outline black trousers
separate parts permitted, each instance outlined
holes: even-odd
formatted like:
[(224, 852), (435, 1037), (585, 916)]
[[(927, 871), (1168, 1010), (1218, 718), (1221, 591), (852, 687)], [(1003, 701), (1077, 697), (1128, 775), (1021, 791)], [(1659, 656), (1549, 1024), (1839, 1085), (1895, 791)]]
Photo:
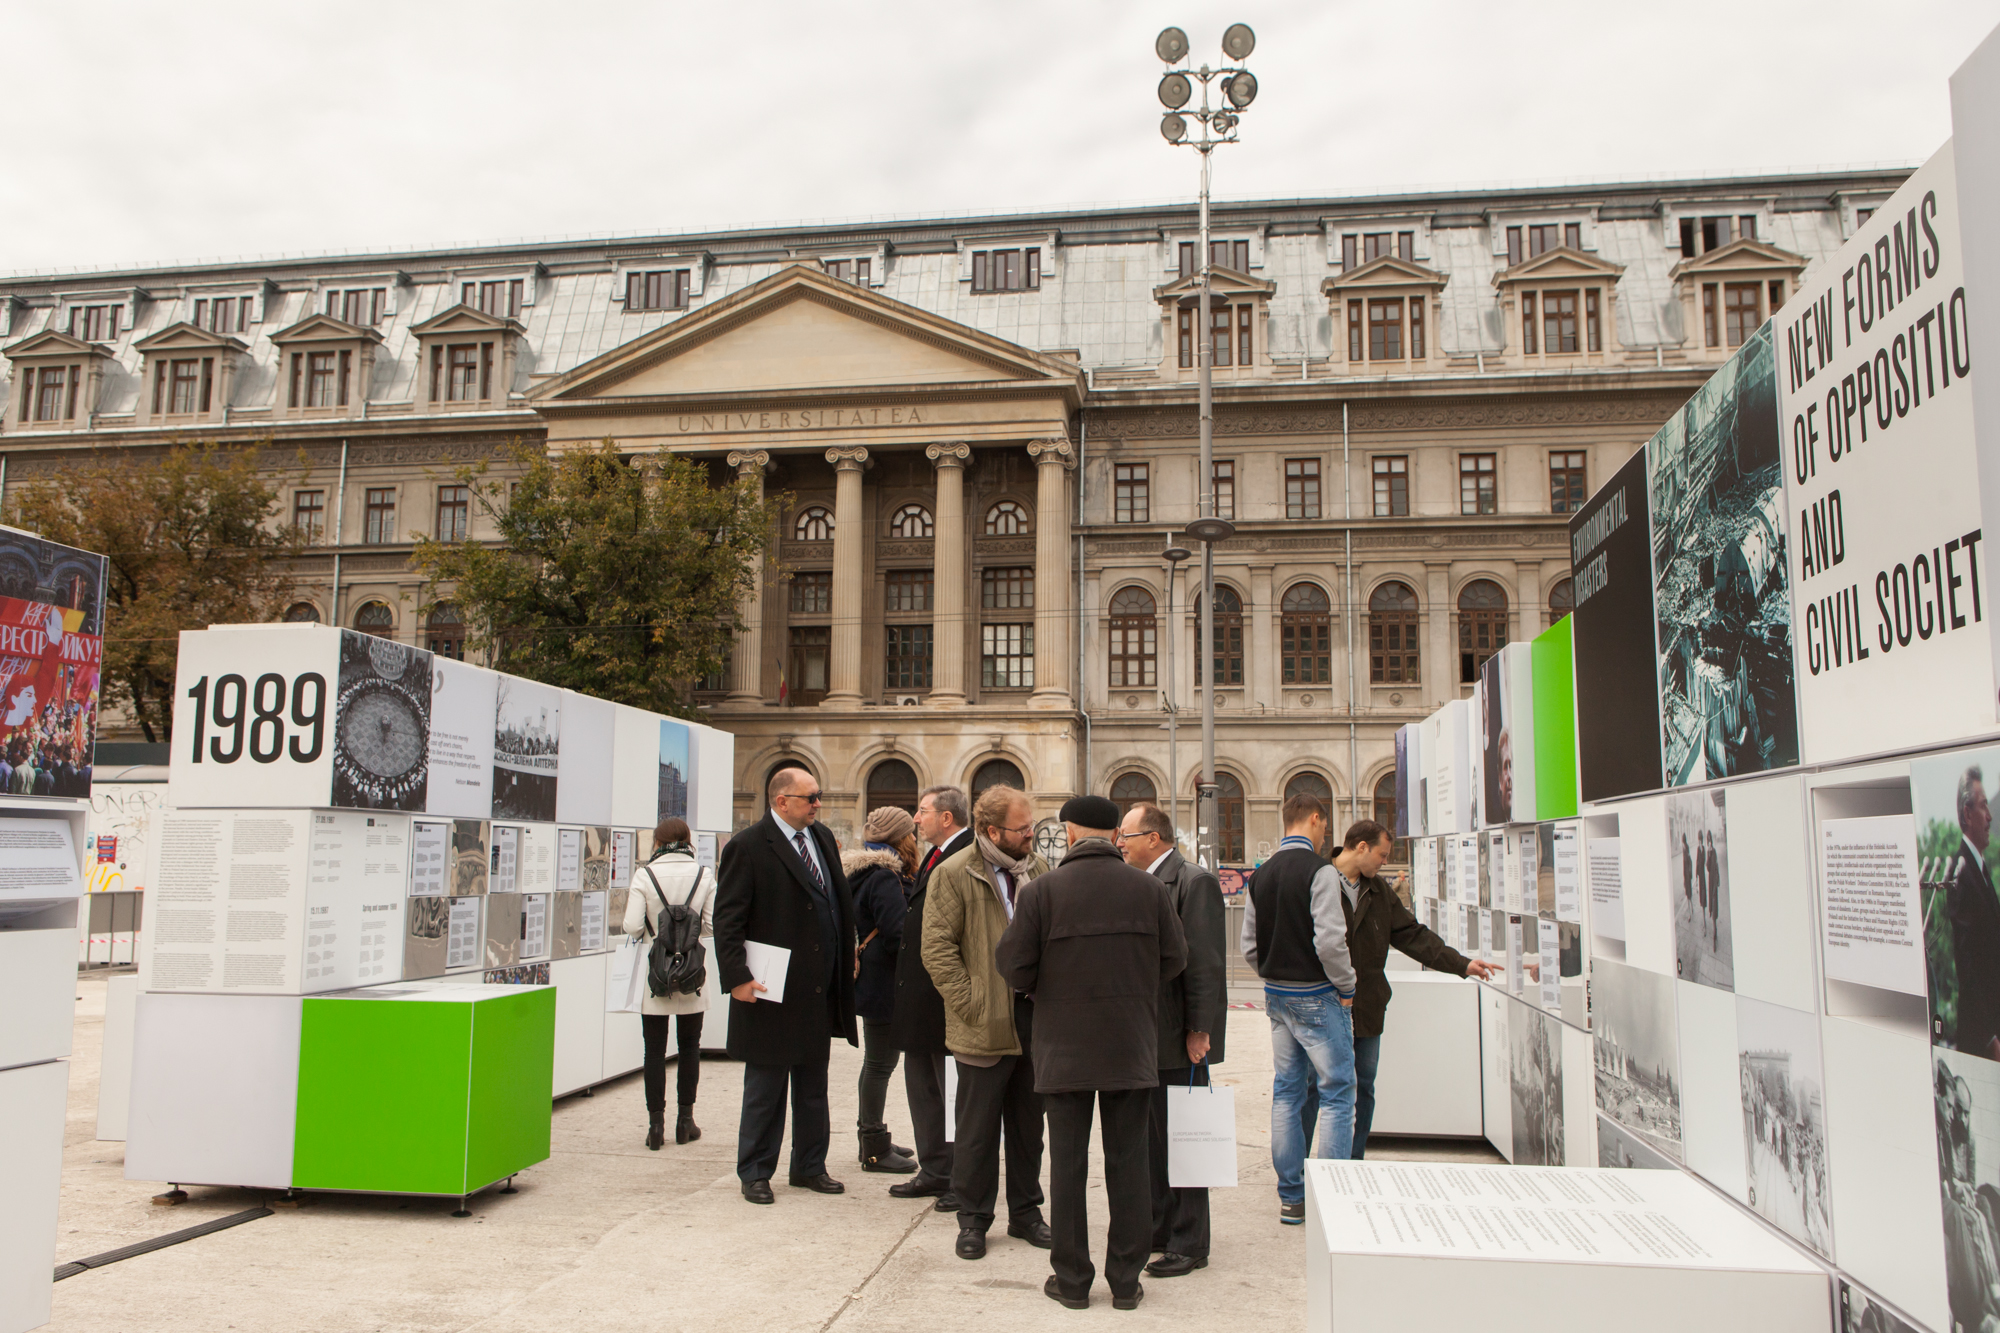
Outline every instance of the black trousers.
[(887, 1020), (861, 1019), (860, 1023), (863, 1042), (863, 1059), (858, 1081), (858, 1101), (857, 1128), (862, 1134), (885, 1130), (885, 1106), (888, 1085), (897, 1065), (900, 1053), (893, 1041), (891, 1023)]
[(959, 1205), (959, 1226), (987, 1231), (994, 1221), (999, 1185), (1000, 1151), (1005, 1143), (1007, 1200), (1010, 1225), (1041, 1220), (1044, 1197), (1040, 1182), (1044, 1142), (1042, 1099), (1034, 1090), (1031, 1050), (1032, 1001), (1016, 997), (1015, 1018), (1022, 1054), (1001, 1057), (995, 1065), (983, 1068), (959, 1062), (951, 1183)]
[(670, 1025), (677, 1038), (677, 1093), (679, 1107), (691, 1107), (696, 1103), (700, 1072), (700, 1043), (704, 1014), (698, 1012), (684, 1015), (642, 1015), (642, 1032), (644, 1044), (643, 1080), (648, 1113), (664, 1113), (665, 1065)]
[(1209, 1191), (1205, 1188), (1172, 1188), (1169, 1183), (1167, 1086), (1209, 1086), (1209, 1069), (1205, 1063), (1188, 1069), (1160, 1070), (1159, 1083), (1150, 1093), (1150, 1171), (1152, 1206), (1151, 1248), (1203, 1259), (1210, 1254), (1211, 1236)]
[(953, 1144), (947, 1137), (947, 1112), (944, 1102), (947, 1054), (906, 1051), (903, 1063), (905, 1088), (912, 1121), (920, 1173), (922, 1177), (949, 1180), (952, 1174)]
[(1044, 1093), (1049, 1125), (1052, 1250), (1051, 1263), (1059, 1288), (1071, 1296), (1087, 1294), (1096, 1273), (1090, 1257), (1086, 1202), (1092, 1110), (1101, 1110), (1106, 1188), (1109, 1208), (1105, 1276), (1114, 1295), (1127, 1295), (1134, 1289), (1149, 1255), (1148, 1242), (1152, 1221), (1152, 1198), (1148, 1167), (1148, 1122), (1153, 1089)]
[(780, 1065), (746, 1063), (739, 1135), (737, 1175), (741, 1181), (768, 1180), (774, 1175), (785, 1130), (787, 1088), (789, 1084), (792, 1119), (790, 1174), (801, 1178), (824, 1174), (830, 1135), (828, 1096), (828, 1063), (824, 1060), (814, 1064)]

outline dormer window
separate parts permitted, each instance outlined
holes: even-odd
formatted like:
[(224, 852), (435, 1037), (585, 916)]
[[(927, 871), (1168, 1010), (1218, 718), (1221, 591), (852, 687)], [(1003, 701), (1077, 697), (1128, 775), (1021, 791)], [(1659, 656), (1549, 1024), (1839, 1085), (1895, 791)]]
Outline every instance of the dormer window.
[(490, 399), (495, 346), (490, 340), (474, 343), (436, 344), (431, 349), (431, 402), (472, 402)]
[(1559, 246), (1581, 250), (1582, 223), (1571, 222), (1558, 224), (1535, 224), (1507, 227), (1508, 264), (1513, 267)]
[[(1601, 292), (1598, 287), (1584, 289), (1524, 291), (1521, 296), (1524, 353), (1534, 354), (1539, 350), (1554, 354), (1602, 351), (1600, 307)], [(1579, 299), (1582, 313), (1581, 341), (1579, 335)]]
[(519, 319), (524, 291), (524, 279), (515, 278), (461, 283), (461, 303), (498, 318)]
[(1342, 268), (1351, 270), (1360, 264), (1385, 256), (1391, 256), (1413, 262), (1415, 258), (1415, 231), (1404, 230), (1394, 232), (1346, 233), (1342, 235)]
[(381, 287), (349, 289), (331, 289), (326, 292), (325, 314), (342, 322), (359, 327), (373, 327), (379, 324), (386, 310), (386, 289)]
[(1668, 275), (1677, 284), (1682, 305), (1682, 326), (1706, 356), (1720, 360), (1744, 343), (1784, 303), (1806, 264), (1803, 257), (1751, 238), (1743, 237), (1675, 264)]
[(250, 322), (253, 297), (198, 298), (194, 302), (194, 313), (192, 322), (196, 327), (212, 332), (228, 334), (246, 331)]
[(1544, 365), (1547, 358), (1574, 356), (1599, 359), (1590, 364), (1600, 364), (1608, 349), (1606, 329), (1614, 324), (1617, 287), (1624, 269), (1565, 242), (1495, 274), (1493, 280), (1507, 326), (1512, 328), (1521, 355)]
[(108, 352), (102, 346), (85, 342), (50, 329), (7, 347), (4, 354), (15, 363), (16, 393), (5, 405), (6, 425), (12, 429), (59, 429), (86, 422), (94, 410)]
[(134, 347), (143, 354), (142, 385), (136, 425), (176, 424), (223, 419), (231, 402), (234, 374), (246, 344), (236, 338), (181, 322), (137, 342)]
[(627, 273), (627, 312), (687, 309), (690, 300), (691, 274), (688, 268)]
[(1324, 282), (1321, 289), (1329, 295), (1336, 321), (1345, 320), (1347, 363), (1356, 370), (1379, 364), (1384, 371), (1416, 370), (1436, 352), (1430, 332), (1441, 307), (1434, 309), (1447, 282), (1446, 275), (1398, 254), (1382, 253)]
[[(1210, 267), (1227, 268), (1247, 274), (1250, 266), (1250, 242), (1246, 239), (1210, 239)], [(1183, 241), (1178, 244), (1178, 271), (1180, 276), (1187, 277), (1198, 272), (1198, 260), (1199, 242)]]
[(85, 342), (101, 342), (114, 341), (118, 337), (123, 306), (119, 304), (72, 306), (68, 313), (68, 334)]
[(972, 255), (972, 290), (976, 293), (993, 293), (1039, 289), (1041, 270), (1041, 247), (1015, 249), (974, 251)]
[(517, 341), (522, 331), (520, 323), (460, 304), (411, 328), (420, 341), (419, 361), (425, 381), (420, 395), (436, 409), (475, 408), (505, 404), (513, 385)]
[(81, 368), (74, 366), (46, 366), (26, 369), (22, 377), (22, 419), (39, 423), (58, 423), (72, 420), (76, 417), (77, 400), (82, 380)]
[(270, 337), (278, 348), (282, 390), (281, 409), (288, 416), (329, 415), (361, 415), (373, 374), (373, 357), (382, 337), (377, 331), (316, 313)]
[(837, 280), (864, 286), (870, 285), (871, 279), (872, 262), (870, 258), (857, 258), (853, 259), (832, 259), (823, 261), (826, 273)]
[(153, 415), (190, 416), (212, 411), (215, 370), (215, 357), (181, 357), (155, 360), (151, 408)]

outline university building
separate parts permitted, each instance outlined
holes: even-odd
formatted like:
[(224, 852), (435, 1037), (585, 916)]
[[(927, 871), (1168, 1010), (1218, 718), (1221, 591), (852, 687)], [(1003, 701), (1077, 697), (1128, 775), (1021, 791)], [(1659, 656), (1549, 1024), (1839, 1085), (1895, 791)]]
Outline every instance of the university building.
[[(1904, 178), (1898, 170), (1223, 205), (1213, 215), (1213, 310), (1197, 327), (1198, 238), (1192, 205), (495, 247), (0, 279), (0, 491), (101, 448), (153, 451), (177, 440), (264, 441), (284, 475), (287, 513), (315, 536), (291, 613), (462, 655), (462, 616), (408, 565), (413, 532), (479, 541), (493, 535), (456, 474), (517, 438), (559, 452), (613, 439), (624, 454), (671, 450), (790, 497), (725, 677), (701, 682), (697, 701), (737, 737), (737, 819), (754, 818), (770, 770), (798, 762), (820, 777), (836, 832), (934, 782), (1022, 784), (1046, 818), (1075, 789), (1193, 805), (1202, 690), (1215, 689), (1224, 861), (1246, 865), (1276, 846), (1280, 802), (1298, 789), (1332, 797), (1338, 820), (1390, 812), (1393, 732), (1466, 689), (1491, 651), (1539, 632), (1571, 603), (1566, 519)], [(1196, 344), (1206, 338), (1215, 355), (1215, 487), (1237, 535), (1216, 548), (1215, 644), (1196, 644), (1199, 557), (1173, 569), (1162, 555), (1197, 507)], [(1166, 732), (1169, 680), (1180, 722), (1177, 763)]]

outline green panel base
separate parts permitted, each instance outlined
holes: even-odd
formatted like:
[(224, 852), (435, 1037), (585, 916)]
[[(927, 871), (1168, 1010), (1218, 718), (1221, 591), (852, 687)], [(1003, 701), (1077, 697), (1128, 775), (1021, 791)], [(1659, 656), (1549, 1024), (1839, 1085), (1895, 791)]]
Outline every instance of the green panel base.
[(1573, 617), (1565, 617), (1533, 640), (1534, 705), (1536, 810), (1538, 819), (1547, 820), (1575, 817), (1579, 809), (1573, 669)]
[(303, 1005), (293, 1180), (294, 1188), (465, 1196), (549, 1156), (555, 996), (552, 988), (443, 987), (418, 991), (391, 989), (306, 999)]

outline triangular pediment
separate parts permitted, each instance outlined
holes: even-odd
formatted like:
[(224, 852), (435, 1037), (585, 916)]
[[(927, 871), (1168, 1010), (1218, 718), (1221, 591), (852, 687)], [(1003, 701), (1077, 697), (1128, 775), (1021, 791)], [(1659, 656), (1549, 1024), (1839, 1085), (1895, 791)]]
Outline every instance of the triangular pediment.
[(108, 356), (109, 352), (103, 345), (90, 343), (56, 330), (44, 330), (0, 349), (0, 354), (11, 360), (44, 357)]
[[(1226, 298), (1237, 296), (1269, 296), (1275, 292), (1276, 282), (1256, 279), (1245, 273), (1220, 265), (1214, 265), (1211, 270), (1212, 294)], [(1201, 283), (1199, 271), (1182, 277), (1154, 289), (1155, 298), (1163, 302), (1193, 297), (1198, 294)]]
[(1383, 255), (1360, 265), (1344, 274), (1326, 279), (1321, 288), (1328, 293), (1345, 290), (1419, 286), (1441, 289), (1449, 282), (1449, 275), (1412, 261), (1393, 256)]
[(179, 350), (227, 350), (240, 352), (247, 349), (247, 344), (240, 339), (202, 329), (183, 320), (132, 344), (143, 353)]
[(1768, 272), (1776, 270), (1797, 274), (1807, 265), (1803, 257), (1762, 241), (1746, 238), (1720, 246), (1697, 257), (1679, 262), (1670, 270), (1669, 278), (1678, 278), (1684, 275), (1714, 273), (1726, 275), (1746, 271)]
[(312, 314), (288, 327), (270, 335), (272, 342), (280, 345), (308, 342), (329, 342), (362, 340), (380, 342), (383, 336), (374, 329), (351, 324), (324, 314)]
[(412, 325), (409, 332), (419, 336), (473, 333), (522, 332), (524, 326), (517, 320), (495, 316), (463, 303), (458, 303), (421, 322)]
[(704, 307), (533, 388), (529, 397), (547, 407), (602, 398), (698, 397), (748, 393), (788, 393), (925, 385), (1036, 382), (1073, 388), (1081, 378), (1075, 363), (1014, 344), (825, 274), (818, 266), (792, 265), (723, 300)]
[(1530, 259), (1496, 273), (1492, 281), (1497, 288), (1518, 282), (1532, 280), (1597, 278), (1615, 280), (1624, 272), (1624, 266), (1612, 263), (1578, 249), (1564, 246), (1552, 248)]

